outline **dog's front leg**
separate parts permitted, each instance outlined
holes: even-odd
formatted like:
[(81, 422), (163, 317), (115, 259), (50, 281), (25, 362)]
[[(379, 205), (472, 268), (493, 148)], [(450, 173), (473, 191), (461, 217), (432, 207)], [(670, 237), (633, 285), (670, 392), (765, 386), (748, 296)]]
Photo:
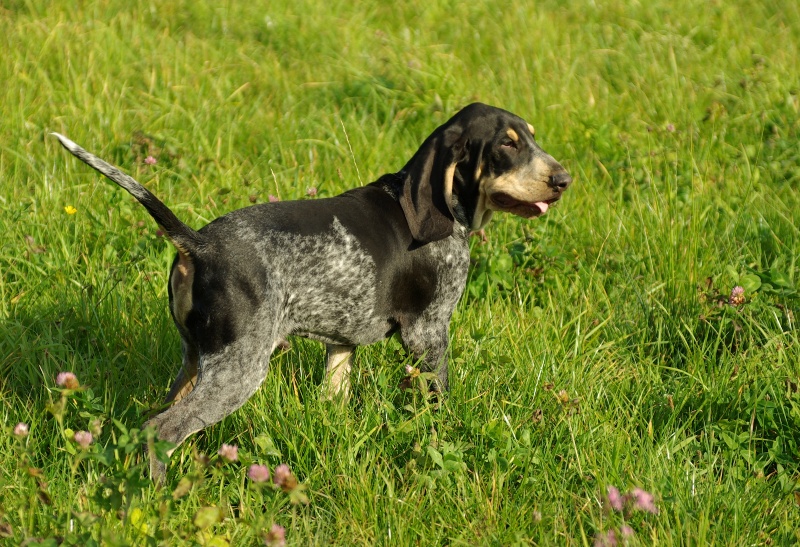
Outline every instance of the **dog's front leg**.
[(449, 341), (449, 325), (440, 321), (434, 322), (427, 322), (419, 321), (401, 330), (401, 335), (404, 346), (419, 363), (420, 369), (424, 372), (432, 372), (436, 373), (436, 378), (430, 386), (431, 391), (446, 393), (449, 389), (447, 352)]
[(352, 357), (355, 346), (350, 346), (327, 344), (326, 347), (327, 352), (326, 375), (324, 382), (325, 385), (323, 397), (328, 400), (332, 400), (340, 395), (344, 400), (349, 396), (350, 386), (350, 374), (352, 366)]

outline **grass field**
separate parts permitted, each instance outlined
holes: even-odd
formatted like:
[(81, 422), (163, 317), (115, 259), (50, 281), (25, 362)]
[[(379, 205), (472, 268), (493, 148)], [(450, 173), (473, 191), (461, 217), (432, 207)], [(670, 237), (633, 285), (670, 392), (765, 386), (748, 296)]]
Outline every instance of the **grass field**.
[[(388, 3), (379, 1), (159, 2), (9, 0), (0, 6), (0, 212), (0, 545), (235, 545), (280, 544), (278, 524), (290, 545), (613, 545), (787, 545), (800, 541), (800, 100), (800, 5), (794, 0), (529, 1)], [(400, 389), (406, 362), (395, 339), (357, 351), (353, 398), (343, 406), (319, 400), (323, 347), (297, 338), (291, 350), (274, 356), (268, 379), (243, 409), (184, 443), (172, 457), (165, 489), (145, 480), (139, 426), (161, 402), (180, 365), (180, 344), (168, 312), (166, 279), (174, 252), (149, 217), (128, 195), (65, 153), (48, 132), (61, 132), (140, 179), (192, 227), (271, 195), (285, 200), (329, 196), (399, 169), (428, 134), (462, 106), (477, 99), (513, 111), (537, 126), (537, 139), (576, 179), (560, 205), (533, 222), (496, 214), (484, 241), (472, 238), (473, 270), (451, 327), (451, 395), (436, 412), (419, 393)], [(291, 493), (246, 478), (250, 464), (287, 464), (301, 485)], [(73, 372), (84, 389), (67, 391), (55, 384), (58, 372)], [(238, 461), (228, 462), (217, 453), (223, 443), (238, 445)], [(93, 431), (93, 442), (83, 449), (75, 431)], [(610, 487), (630, 496), (621, 512)]]

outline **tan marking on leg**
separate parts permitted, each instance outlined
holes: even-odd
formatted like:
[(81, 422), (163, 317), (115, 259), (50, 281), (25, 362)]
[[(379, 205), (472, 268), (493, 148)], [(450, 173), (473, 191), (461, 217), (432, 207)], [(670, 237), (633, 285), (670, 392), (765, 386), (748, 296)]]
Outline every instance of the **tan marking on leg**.
[[(197, 376), (196, 369), (192, 375), (187, 374), (183, 374), (183, 369), (174, 383), (170, 395), (172, 396), (171, 400), (168, 396), (168, 402), (177, 402), (187, 395), (193, 390), (197, 380)], [(177, 390), (177, 391), (173, 394), (172, 391)], [(181, 384), (177, 384), (179, 380)]]
[(509, 128), (506, 133), (510, 139), (511, 138), (514, 142), (519, 142), (519, 136), (515, 130), (511, 128)]
[(285, 338), (286, 337), (282, 337), (274, 342), (270, 351), (271, 356), (277, 348), (282, 352), (290, 350), (292, 346), (290, 341)]
[(528, 124), (528, 128), (531, 134), (531, 135), (535, 136), (535, 127), (530, 124)]
[(324, 398), (328, 400), (332, 400), (338, 396), (342, 396), (346, 399), (349, 395), (350, 385), (350, 373), (352, 366), (352, 354), (354, 350), (354, 346), (345, 346), (328, 344), (327, 346), (327, 358)]
[(190, 393), (194, 388), (197, 382), (198, 370), (198, 357), (197, 352), (184, 346), (184, 352), (183, 365), (172, 385), (169, 393), (166, 399), (165, 403), (173, 403), (178, 401)]
[(179, 253), (179, 258), (172, 272), (170, 281), (173, 294), (173, 314), (179, 325), (184, 326), (189, 312), (192, 308), (192, 288), (195, 268), (190, 258), (185, 253)]

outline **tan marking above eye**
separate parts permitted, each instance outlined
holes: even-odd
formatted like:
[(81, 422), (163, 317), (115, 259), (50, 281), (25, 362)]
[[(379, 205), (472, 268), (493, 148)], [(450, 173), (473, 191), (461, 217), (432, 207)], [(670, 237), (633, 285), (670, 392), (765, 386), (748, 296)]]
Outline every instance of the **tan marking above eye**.
[(512, 139), (512, 141), (517, 142), (519, 141), (519, 136), (515, 130), (511, 128), (509, 128), (506, 133), (508, 137)]
[(535, 136), (535, 127), (530, 124), (528, 124), (528, 128), (531, 134)]

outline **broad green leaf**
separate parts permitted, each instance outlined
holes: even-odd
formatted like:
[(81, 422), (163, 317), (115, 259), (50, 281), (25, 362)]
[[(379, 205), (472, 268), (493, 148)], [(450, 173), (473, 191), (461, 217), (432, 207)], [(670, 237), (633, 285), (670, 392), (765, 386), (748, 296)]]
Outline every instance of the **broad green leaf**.
[(435, 464), (441, 468), (443, 467), (443, 459), (441, 453), (432, 446), (427, 446), (427, 452), (429, 457)]
[(756, 291), (761, 287), (762, 283), (760, 277), (754, 274), (745, 274), (740, 279), (740, 285), (744, 288), (746, 296)]
[(780, 271), (774, 270), (770, 270), (769, 274), (772, 284), (778, 286), (785, 288), (793, 289), (794, 287), (791, 282), (790, 278), (784, 273)]

